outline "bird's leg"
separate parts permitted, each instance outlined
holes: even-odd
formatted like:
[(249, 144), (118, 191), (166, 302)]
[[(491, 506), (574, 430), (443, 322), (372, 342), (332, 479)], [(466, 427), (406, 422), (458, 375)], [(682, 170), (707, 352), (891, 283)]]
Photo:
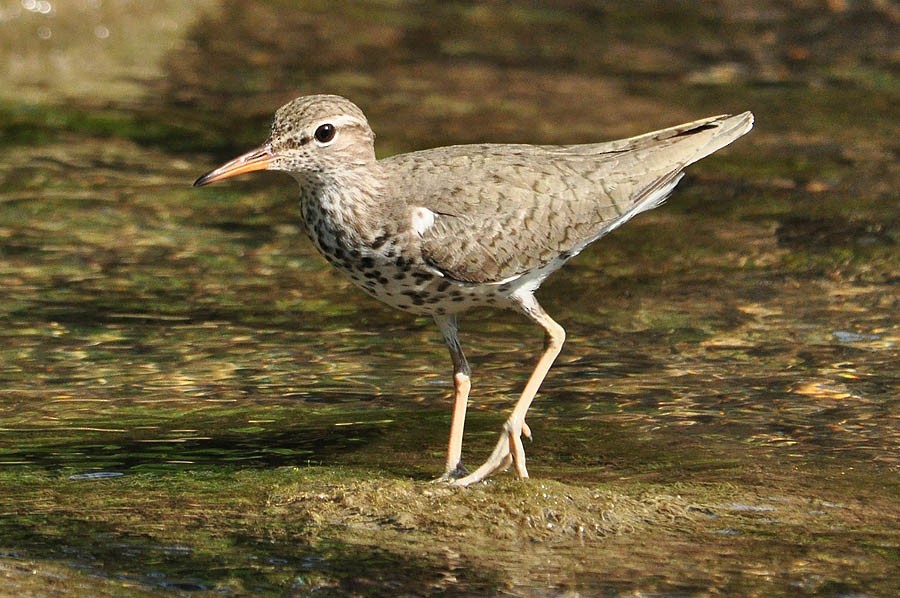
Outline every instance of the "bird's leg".
[(454, 389), (453, 410), (449, 443), (445, 471), (438, 481), (451, 481), (463, 477), (468, 473), (461, 460), (461, 454), (464, 426), (469, 392), (471, 387), (470, 378), (470, 369), (460, 344), (457, 331), (457, 321), (456, 316), (433, 316), (440, 329), (452, 357), (454, 368)]
[(565, 340), (565, 330), (551, 318), (541, 307), (530, 292), (512, 297), (526, 316), (544, 328), (546, 334), (544, 350), (511, 414), (505, 423), (499, 440), (492, 453), (484, 464), (470, 474), (453, 482), (454, 485), (466, 486), (482, 480), (495, 472), (504, 470), (514, 463), (518, 477), (524, 478), (528, 477), (521, 437), (523, 433), (530, 438), (530, 430), (524, 421), (527, 412), (541, 384), (560, 351)]

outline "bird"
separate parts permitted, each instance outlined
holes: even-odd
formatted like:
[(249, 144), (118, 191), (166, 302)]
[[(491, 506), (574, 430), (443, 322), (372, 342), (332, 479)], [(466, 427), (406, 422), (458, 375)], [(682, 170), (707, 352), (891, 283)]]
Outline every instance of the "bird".
[[(194, 183), (197, 188), (255, 170), (285, 171), (299, 183), (299, 215), (306, 233), (323, 257), (368, 294), (393, 308), (434, 320), (448, 348), (453, 364), (453, 397), (450, 434), (444, 471), (438, 480), (464, 488), (512, 466), (519, 478), (528, 478), (522, 438), (533, 437), (524, 417), (565, 341), (566, 330), (546, 313), (534, 295), (546, 278), (588, 246), (637, 215), (661, 205), (682, 178), (684, 168), (735, 141), (754, 126), (752, 112), (710, 117), (621, 140), (574, 145), (478, 144), (444, 146), (377, 159), (374, 133), (363, 111), (351, 101), (338, 95), (313, 95), (296, 98), (276, 111), (269, 138), (257, 147), (200, 176)], [(472, 472), (462, 463), (462, 441), (472, 373), (458, 337), (458, 319), (461, 313), (482, 306), (515, 310), (544, 329), (545, 345), (488, 458)]]

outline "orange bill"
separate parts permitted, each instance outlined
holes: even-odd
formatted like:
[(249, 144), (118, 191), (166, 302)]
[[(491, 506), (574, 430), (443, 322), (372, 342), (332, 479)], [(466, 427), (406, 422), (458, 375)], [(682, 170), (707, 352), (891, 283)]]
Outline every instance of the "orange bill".
[(273, 159), (273, 154), (270, 146), (267, 144), (248, 152), (199, 177), (192, 186), (199, 187), (245, 173), (255, 171), (267, 169)]

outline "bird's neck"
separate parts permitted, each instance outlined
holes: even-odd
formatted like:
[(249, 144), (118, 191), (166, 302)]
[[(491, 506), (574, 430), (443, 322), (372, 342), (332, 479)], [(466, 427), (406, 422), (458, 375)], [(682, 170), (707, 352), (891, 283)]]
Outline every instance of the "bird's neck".
[(343, 242), (352, 245), (365, 245), (373, 238), (380, 227), (379, 207), (383, 201), (384, 184), (380, 165), (374, 163), (315, 174), (315, 180), (298, 178), (301, 188), (301, 210), (310, 236), (315, 239), (323, 235), (343, 237)]

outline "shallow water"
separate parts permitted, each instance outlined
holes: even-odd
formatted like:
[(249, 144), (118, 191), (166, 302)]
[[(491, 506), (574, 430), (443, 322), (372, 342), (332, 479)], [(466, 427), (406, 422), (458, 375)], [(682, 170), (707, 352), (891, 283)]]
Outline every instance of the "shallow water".
[[(0, 50), (8, 68), (0, 77), (0, 277), (0, 573), (17, 595), (500, 593), (535, 596), (560, 593), (889, 595), (896, 592), (899, 536), (898, 190), (896, 11), (884, 3), (811, 9), (805, 3), (659, 8), (657, 3), (502, 8), (494, 5), (332, 3), (299, 8), (281, 3), (142, 3), (139, 10), (88, 2), (41, 12), (44, 3), (0, 2)], [(627, 135), (719, 112), (753, 109), (759, 123), (750, 135), (694, 167), (666, 205), (634, 220), (572, 261), (540, 290), (542, 305), (568, 330), (568, 341), (528, 417), (535, 439), (526, 447), (532, 480), (520, 484), (507, 475), (462, 493), (427, 482), (440, 471), (449, 423), (450, 361), (433, 323), (391, 311), (360, 294), (318, 256), (298, 226), (295, 184), (285, 175), (257, 175), (206, 190), (189, 188), (197, 174), (264, 139), (272, 111), (294, 95), (339, 92), (361, 104), (377, 132), (380, 155), (435, 145), (478, 141), (577, 142)], [(475, 375), (464, 455), (470, 465), (485, 457), (542, 344), (539, 331), (514, 314), (484, 311), (463, 318), (461, 332)]]

